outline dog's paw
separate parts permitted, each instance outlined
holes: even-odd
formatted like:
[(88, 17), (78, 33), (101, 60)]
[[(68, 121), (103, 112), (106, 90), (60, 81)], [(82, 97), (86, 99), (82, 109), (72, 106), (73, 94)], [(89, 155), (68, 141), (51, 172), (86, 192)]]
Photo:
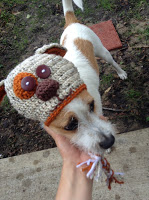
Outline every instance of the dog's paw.
[(122, 71), (118, 73), (118, 76), (121, 77), (119, 78), (123, 80), (127, 79), (127, 74), (124, 70), (120, 70)]

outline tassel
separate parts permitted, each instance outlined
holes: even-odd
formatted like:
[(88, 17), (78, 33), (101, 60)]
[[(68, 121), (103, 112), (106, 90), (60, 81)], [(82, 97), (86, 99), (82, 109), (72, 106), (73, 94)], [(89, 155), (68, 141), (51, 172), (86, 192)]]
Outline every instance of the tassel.
[(104, 172), (107, 177), (106, 181), (107, 183), (108, 189), (111, 190), (111, 185), (114, 180), (116, 182), (114, 183), (123, 184), (125, 183), (123, 181), (119, 181), (116, 176), (119, 175), (125, 175), (122, 173), (116, 173), (111, 169), (110, 164), (107, 160), (107, 159), (99, 155), (94, 155), (89, 153), (91, 159), (88, 160), (77, 165), (76, 167), (79, 168), (83, 166), (84, 165), (88, 165), (82, 168), (83, 173), (85, 171), (87, 171), (86, 177), (92, 179), (94, 178), (97, 182), (101, 176), (102, 178), (102, 171)]

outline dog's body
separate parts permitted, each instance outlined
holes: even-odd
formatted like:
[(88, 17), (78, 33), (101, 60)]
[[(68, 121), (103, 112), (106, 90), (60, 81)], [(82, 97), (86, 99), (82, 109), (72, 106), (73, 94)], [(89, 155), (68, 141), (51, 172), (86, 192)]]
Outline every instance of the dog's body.
[[(65, 58), (73, 63), (77, 69), (79, 73), (81, 78), (87, 86), (87, 90), (89, 94), (81, 94), (66, 107), (63, 115), (68, 115), (67, 120), (66, 120), (68, 124), (71, 123), (70, 118), (77, 118), (78, 124), (77, 131), (76, 129), (71, 131), (69, 129), (69, 134), (64, 131), (60, 128), (58, 131), (70, 138), (77, 145), (81, 148), (94, 153), (101, 153), (102, 148), (106, 149), (110, 147), (114, 142), (114, 138), (111, 136), (115, 133), (111, 124), (98, 118), (102, 115), (102, 107), (100, 95), (98, 90), (99, 88), (99, 68), (95, 56), (103, 59), (112, 64), (121, 79), (127, 78), (126, 72), (122, 70), (119, 66), (113, 59), (111, 55), (107, 49), (103, 46), (100, 40), (97, 36), (91, 29), (86, 26), (79, 23), (74, 14), (72, 4), (72, 0), (63, 0), (63, 7), (66, 24), (65, 25), (65, 29), (61, 37), (60, 43), (67, 49), (67, 54), (63, 57)], [(57, 132), (57, 123), (61, 127), (60, 125), (62, 116), (58, 116), (56, 120), (50, 126)], [(88, 104), (89, 106), (93, 100), (95, 103), (95, 108), (94, 113), (89, 112)], [(82, 0), (74, 0), (75, 4), (82, 8)], [(104, 145), (99, 145), (100, 143), (104, 143)]]
[[(87, 89), (90, 94), (94, 99), (94, 100), (98, 102), (98, 109), (99, 115), (102, 115), (102, 111), (101, 100), (100, 95), (98, 91), (99, 87), (99, 67), (96, 60), (95, 56), (98, 57), (102, 58), (112, 65), (113, 65), (117, 72), (120, 77), (120, 78), (124, 79), (128, 76), (126, 74), (113, 59), (111, 55), (107, 49), (103, 46), (100, 40), (94, 32), (89, 28), (88, 27), (77, 22), (77, 20), (73, 12), (72, 3), (72, 1), (68, 0), (63, 0), (64, 16), (65, 14), (66, 26), (67, 26), (61, 37), (61, 41), (60, 42), (65, 48), (66, 46), (67, 51), (66, 55), (63, 57), (65, 58), (73, 63), (77, 68), (80, 74), (80, 76), (83, 80), (86, 85), (87, 85)], [(76, 1), (81, 3), (78, 5), (81, 5), (82, 0), (80, 0)]]

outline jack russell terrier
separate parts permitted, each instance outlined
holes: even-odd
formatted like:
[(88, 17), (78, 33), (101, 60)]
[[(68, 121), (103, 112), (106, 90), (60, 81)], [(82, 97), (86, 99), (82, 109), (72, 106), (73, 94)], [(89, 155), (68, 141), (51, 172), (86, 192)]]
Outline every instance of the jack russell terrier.
[[(82, 93), (82, 94), (65, 107), (63, 115), (66, 116), (66, 122), (68, 129), (64, 131), (63, 127), (59, 129), (61, 121), (61, 116), (58, 116), (56, 120), (51, 123), (51, 127), (56, 131), (61, 132), (65, 135), (68, 135), (68, 131), (70, 132), (69, 136), (73, 142), (73, 143), (82, 148), (95, 153), (100, 153), (103, 149), (107, 149), (111, 147), (114, 143), (114, 130), (111, 124), (98, 117), (103, 115), (102, 111), (102, 107), (101, 98), (99, 92), (99, 67), (95, 57), (99, 57), (103, 59), (112, 65), (121, 79), (126, 79), (127, 75), (125, 71), (121, 69), (119, 65), (114, 61), (111, 55), (107, 49), (103, 46), (100, 40), (97, 36), (91, 29), (84, 25), (80, 23), (75, 16), (72, 4), (72, 0), (62, 0), (63, 4), (63, 8), (65, 19), (65, 29), (61, 37), (60, 42), (67, 50), (67, 52), (64, 57), (65, 58), (73, 63), (77, 69), (79, 73), (81, 78), (87, 86), (87, 92)], [(73, 0), (76, 5), (83, 10), (82, 0)]]
[[(41, 48), (37, 49), (35, 55), (28, 58), (11, 71), (6, 79), (0, 82), (0, 102), (6, 93), (10, 100), (10, 101), (16, 110), (28, 118), (41, 121), (55, 132), (63, 135), (70, 139), (73, 144), (87, 152), (90, 152), (94, 154), (101, 154), (113, 145), (115, 140), (114, 135), (114, 129), (111, 123), (103, 119), (101, 98), (98, 90), (99, 88), (99, 68), (95, 57), (100, 57), (112, 65), (121, 79), (126, 79), (127, 75), (113, 59), (110, 53), (102, 44), (100, 40), (92, 30), (78, 21), (74, 14), (72, 3), (72, 0), (62, 0), (65, 19), (66, 20), (65, 29), (60, 40), (60, 44), (55, 44), (45, 45)], [(83, 9), (82, 0), (73, 0), (74, 2), (79, 8)]]

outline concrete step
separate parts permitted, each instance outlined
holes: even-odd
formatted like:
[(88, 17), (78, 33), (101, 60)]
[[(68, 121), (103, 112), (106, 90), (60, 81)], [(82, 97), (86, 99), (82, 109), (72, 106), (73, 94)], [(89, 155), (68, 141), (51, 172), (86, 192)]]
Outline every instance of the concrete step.
[[(59, 182), (62, 162), (61, 158), (56, 147), (55, 149), (50, 149), (27, 154), (4, 159), (0, 159), (0, 200), (54, 200)], [(93, 200), (149, 200), (149, 128), (122, 134), (117, 136), (117, 141), (114, 149), (111, 154), (107, 155), (106, 156), (112, 167), (115, 172), (125, 172), (123, 185), (112, 183), (112, 190), (109, 191), (106, 185), (105, 181), (96, 183), (94, 183)]]

